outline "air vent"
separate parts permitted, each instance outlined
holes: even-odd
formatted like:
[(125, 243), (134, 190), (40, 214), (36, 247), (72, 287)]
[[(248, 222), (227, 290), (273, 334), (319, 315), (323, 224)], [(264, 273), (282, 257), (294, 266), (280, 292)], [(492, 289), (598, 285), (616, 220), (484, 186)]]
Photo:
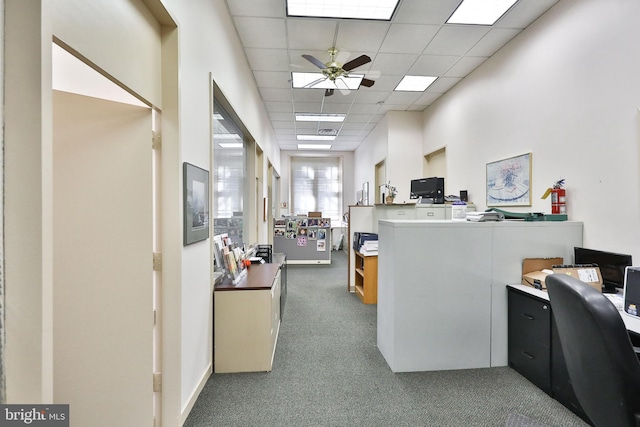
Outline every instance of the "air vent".
[(338, 133), (338, 129), (328, 128), (324, 129), (319, 129), (318, 133), (319, 135), (332, 136), (336, 136)]

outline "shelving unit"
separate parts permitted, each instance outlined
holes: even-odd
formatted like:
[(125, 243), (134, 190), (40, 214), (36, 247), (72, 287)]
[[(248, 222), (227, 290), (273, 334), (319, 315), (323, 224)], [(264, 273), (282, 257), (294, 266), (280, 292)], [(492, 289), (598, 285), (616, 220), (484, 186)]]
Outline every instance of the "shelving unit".
[(376, 255), (365, 256), (354, 249), (355, 259), (355, 292), (364, 304), (377, 304), (377, 294), (378, 256)]

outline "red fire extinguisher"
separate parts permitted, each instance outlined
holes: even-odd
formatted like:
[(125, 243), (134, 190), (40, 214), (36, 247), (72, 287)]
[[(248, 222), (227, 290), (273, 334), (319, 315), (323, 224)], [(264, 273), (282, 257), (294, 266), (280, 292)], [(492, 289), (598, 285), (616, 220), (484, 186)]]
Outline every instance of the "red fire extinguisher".
[(564, 184), (564, 178), (555, 183), (553, 188), (551, 190), (551, 200), (552, 214), (566, 214), (566, 190), (562, 187)]

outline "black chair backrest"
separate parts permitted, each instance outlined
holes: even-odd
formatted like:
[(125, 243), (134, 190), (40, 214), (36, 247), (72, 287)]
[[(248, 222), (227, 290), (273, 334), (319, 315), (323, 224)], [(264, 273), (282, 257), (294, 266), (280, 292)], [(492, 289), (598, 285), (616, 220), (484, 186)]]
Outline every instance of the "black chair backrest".
[(545, 278), (551, 305), (552, 313), (556, 324), (570, 379), (579, 402), (595, 426), (636, 426), (634, 414), (640, 412), (640, 363), (637, 358), (624, 323), (614, 305), (603, 295), (589, 285), (565, 274), (553, 274)]

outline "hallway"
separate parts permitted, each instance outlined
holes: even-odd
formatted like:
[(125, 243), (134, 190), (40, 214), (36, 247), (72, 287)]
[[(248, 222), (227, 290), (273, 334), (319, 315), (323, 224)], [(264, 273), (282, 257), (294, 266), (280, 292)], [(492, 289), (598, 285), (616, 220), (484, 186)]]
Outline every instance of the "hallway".
[(186, 427), (226, 426), (502, 426), (511, 412), (555, 426), (585, 426), (583, 422), (569, 411), (510, 368), (502, 368), (393, 374), (376, 346), (376, 305), (362, 305), (356, 295), (347, 293), (347, 256), (343, 251), (332, 252), (332, 264), (314, 266), (288, 265), (288, 295), (272, 372), (265, 373), (217, 374), (212, 375), (185, 423)]

